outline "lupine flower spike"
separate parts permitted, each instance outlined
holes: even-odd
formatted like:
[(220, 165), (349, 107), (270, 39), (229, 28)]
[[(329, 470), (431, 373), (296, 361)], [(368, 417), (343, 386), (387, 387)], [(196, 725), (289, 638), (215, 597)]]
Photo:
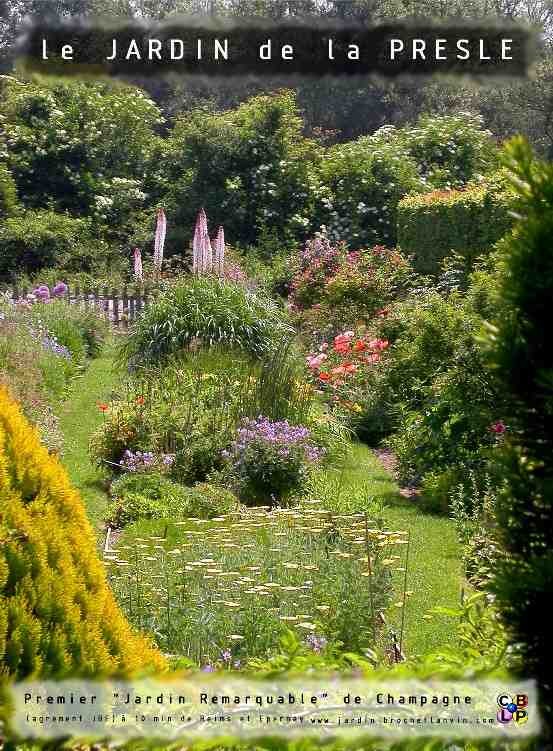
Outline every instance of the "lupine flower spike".
[(193, 240), (193, 274), (202, 274), (204, 270), (204, 247), (205, 237), (208, 231), (207, 224), (207, 218), (204, 209), (202, 207), (197, 216)]
[(157, 221), (154, 244), (154, 257), (153, 259), (156, 276), (160, 276), (163, 259), (164, 246), (166, 233), (166, 216), (164, 211), (161, 207), (157, 213)]
[(222, 276), (224, 272), (225, 243), (223, 226), (219, 226), (215, 242), (215, 256), (214, 261), (215, 265), (215, 269), (218, 275)]
[(142, 259), (141, 252), (139, 248), (134, 248), (134, 276), (137, 281), (142, 281), (143, 274)]
[(203, 251), (204, 249), (204, 265), (203, 269), (204, 273), (211, 273), (213, 269), (213, 250), (207, 229), (206, 230), (204, 236)]

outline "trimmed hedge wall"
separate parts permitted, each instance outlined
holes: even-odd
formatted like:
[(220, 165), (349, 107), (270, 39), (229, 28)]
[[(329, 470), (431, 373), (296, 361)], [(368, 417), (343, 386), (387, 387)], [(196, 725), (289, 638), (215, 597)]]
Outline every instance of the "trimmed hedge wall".
[(403, 253), (413, 257), (413, 267), (421, 273), (432, 274), (439, 272), (441, 260), (455, 251), (462, 253), (470, 260), (489, 249), (510, 230), (514, 220), (509, 214), (514, 202), (513, 194), (505, 190), (498, 191), (485, 186), (475, 186), (463, 190), (441, 191), (407, 196), (398, 204), (398, 243)]

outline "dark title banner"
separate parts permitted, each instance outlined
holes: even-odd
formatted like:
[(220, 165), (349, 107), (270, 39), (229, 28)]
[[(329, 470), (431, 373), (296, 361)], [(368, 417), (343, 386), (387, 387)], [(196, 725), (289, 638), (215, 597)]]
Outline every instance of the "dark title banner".
[(27, 68), (45, 73), (72, 75), (94, 74), (125, 75), (158, 75), (171, 72), (212, 76), (275, 75), (337, 76), (374, 74), (389, 76), (444, 73), (462, 75), (518, 77), (526, 75), (534, 56), (536, 40), (529, 27), (512, 24), (456, 23), (435, 25), (403, 21), (371, 27), (355, 22), (319, 22), (301, 19), (272, 22), (253, 21), (225, 22), (205, 17), (197, 17), (159, 24), (131, 21), (116, 25), (77, 20), (37, 20), (29, 23), (19, 42), (19, 56)]

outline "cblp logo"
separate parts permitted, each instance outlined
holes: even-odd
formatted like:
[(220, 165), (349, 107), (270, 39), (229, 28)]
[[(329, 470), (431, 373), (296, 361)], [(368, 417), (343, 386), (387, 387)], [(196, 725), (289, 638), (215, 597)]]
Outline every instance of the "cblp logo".
[(497, 719), (500, 724), (508, 724), (513, 722), (518, 726), (525, 724), (528, 720), (528, 696), (524, 694), (517, 694), (513, 696), (506, 694), (500, 694), (497, 698), (497, 704), (499, 708), (497, 714)]

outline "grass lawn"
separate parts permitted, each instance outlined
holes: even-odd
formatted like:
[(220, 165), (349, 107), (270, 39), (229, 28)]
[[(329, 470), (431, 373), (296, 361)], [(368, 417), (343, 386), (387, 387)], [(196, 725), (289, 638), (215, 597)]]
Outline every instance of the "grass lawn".
[(102, 421), (102, 414), (98, 408), (98, 402), (108, 401), (119, 379), (113, 365), (112, 348), (109, 344), (99, 358), (90, 361), (88, 368), (74, 383), (67, 401), (63, 404), (60, 416), (60, 423), (64, 438), (64, 450), (62, 461), (67, 470), (74, 485), (80, 492), (86, 506), (89, 517), (99, 534), (103, 523), (103, 516), (107, 503), (107, 496), (104, 489), (102, 473), (91, 461), (88, 452), (88, 444), (91, 435)]
[[(428, 611), (436, 606), (455, 607), (459, 604), (463, 580), (459, 546), (457, 540), (454, 524), (450, 519), (426, 513), (417, 508), (416, 502), (402, 497), (397, 486), (378, 460), (366, 446), (358, 443), (354, 448), (342, 479), (345, 495), (348, 484), (353, 486), (368, 481), (370, 493), (377, 499), (382, 498), (385, 504), (383, 515), (390, 528), (396, 530), (410, 530), (411, 537), (407, 589), (413, 591), (406, 607), (404, 649), (408, 657), (423, 654), (452, 641), (454, 636), (451, 619), (435, 615), (428, 619)], [(399, 610), (397, 615), (389, 612), (388, 621), (399, 624), (401, 616)]]

